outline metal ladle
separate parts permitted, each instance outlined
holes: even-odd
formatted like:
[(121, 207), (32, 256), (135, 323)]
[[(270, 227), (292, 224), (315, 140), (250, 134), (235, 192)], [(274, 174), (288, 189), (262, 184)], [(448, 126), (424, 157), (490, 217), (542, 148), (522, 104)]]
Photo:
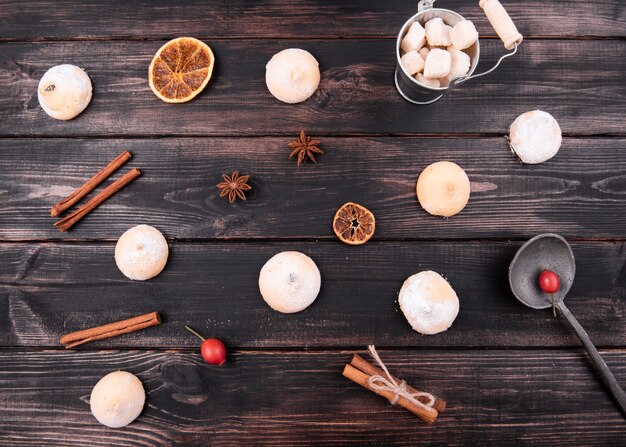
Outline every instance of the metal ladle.
[(518, 300), (527, 306), (536, 309), (544, 309), (552, 307), (552, 297), (540, 289), (538, 283), (538, 278), (542, 270), (547, 269), (554, 271), (560, 277), (560, 288), (554, 295), (554, 304), (559, 314), (564, 317), (576, 333), (587, 351), (605, 384), (611, 392), (622, 413), (626, 416), (626, 394), (617, 381), (600, 355), (584, 329), (564, 304), (564, 299), (572, 285), (575, 274), (575, 261), (571, 247), (563, 237), (555, 234), (546, 233), (536, 236), (528, 241), (518, 250), (509, 267), (509, 281), (512, 292)]

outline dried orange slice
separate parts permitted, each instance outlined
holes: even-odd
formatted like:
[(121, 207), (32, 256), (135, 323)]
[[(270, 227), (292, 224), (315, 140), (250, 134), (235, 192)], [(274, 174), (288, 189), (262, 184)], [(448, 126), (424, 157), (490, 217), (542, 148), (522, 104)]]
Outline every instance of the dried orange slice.
[(189, 37), (179, 37), (168, 42), (159, 49), (153, 58), (149, 67), (149, 85), (154, 94), (162, 100), (169, 103), (180, 103), (189, 101), (203, 90), (211, 77), (215, 59), (212, 51), (208, 45), (197, 39)]
[(365, 243), (373, 236), (375, 229), (375, 218), (372, 212), (360, 205), (352, 202), (347, 202), (338, 209), (333, 220), (333, 229), (338, 238), (343, 242), (350, 245), (360, 245)]

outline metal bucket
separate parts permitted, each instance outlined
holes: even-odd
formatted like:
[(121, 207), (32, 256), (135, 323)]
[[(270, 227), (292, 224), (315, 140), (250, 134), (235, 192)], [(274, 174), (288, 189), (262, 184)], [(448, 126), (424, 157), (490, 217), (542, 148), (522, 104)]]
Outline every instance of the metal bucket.
[(395, 85), (401, 96), (408, 101), (415, 104), (425, 105), (433, 103), (440, 99), (450, 89), (468, 80), (488, 74), (495, 70), (504, 59), (516, 53), (517, 49), (517, 43), (511, 52), (502, 56), (490, 70), (479, 74), (473, 75), (479, 61), (480, 47), (478, 39), (470, 48), (464, 50), (470, 57), (471, 64), (467, 75), (451, 80), (447, 87), (435, 87), (424, 85), (406, 71), (400, 62), (401, 54), (401, 42), (411, 25), (417, 20), (423, 27), (427, 21), (437, 17), (441, 18), (446, 25), (453, 26), (466, 18), (451, 10), (431, 7), (436, 0), (428, 1), (420, 1), (418, 5), (418, 12), (404, 23), (398, 35), (396, 42), (396, 57), (397, 61), (395, 73)]

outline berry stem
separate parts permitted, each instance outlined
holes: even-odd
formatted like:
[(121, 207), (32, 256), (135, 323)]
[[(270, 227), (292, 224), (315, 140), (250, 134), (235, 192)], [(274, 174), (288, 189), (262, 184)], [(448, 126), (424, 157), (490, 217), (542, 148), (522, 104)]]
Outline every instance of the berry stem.
[(553, 313), (553, 317), (556, 318), (557, 316), (555, 304), (555, 301), (554, 294), (551, 294), (552, 307)]
[(204, 342), (206, 339), (196, 331), (189, 326), (186, 325), (185, 328), (192, 333), (202, 340)]

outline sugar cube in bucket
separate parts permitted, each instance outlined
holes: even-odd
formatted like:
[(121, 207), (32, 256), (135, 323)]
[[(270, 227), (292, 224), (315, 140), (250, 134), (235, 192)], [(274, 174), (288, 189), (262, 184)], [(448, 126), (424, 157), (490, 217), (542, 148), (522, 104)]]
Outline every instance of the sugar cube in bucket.
[(425, 61), (424, 72), (424, 77), (431, 79), (437, 79), (447, 77), (451, 68), (451, 55), (448, 51), (436, 48), (432, 48), (428, 54)]
[(479, 36), (477, 31), (474, 25), (471, 21), (467, 20), (462, 20), (452, 27), (450, 32), (450, 36), (452, 43), (457, 49), (461, 50), (466, 49), (473, 45), (477, 41)]
[(419, 22), (415, 21), (412, 24), (404, 37), (401, 42), (401, 47), (402, 51), (407, 52), (415, 50), (419, 50), (426, 42), (425, 35), (425, 30)]
[(430, 50), (428, 47), (424, 46), (418, 52), (423, 59), (425, 60)]
[(408, 52), (401, 57), (400, 61), (405, 70), (410, 75), (412, 75), (423, 70), (425, 62), (424, 60), (417, 51), (413, 50), (413, 51)]
[(425, 26), (425, 31), (427, 43), (431, 46), (442, 46), (446, 47), (451, 44), (450, 31), (453, 28), (444, 23), (440, 17), (436, 17), (428, 21)]
[(440, 87), (440, 80), (438, 79), (429, 79), (425, 77), (422, 73), (418, 73), (415, 78), (420, 83), (430, 87), (436, 87), (436, 88)]
[(451, 66), (449, 74), (446, 76), (450, 79), (458, 78), (467, 74), (469, 70), (471, 65), (470, 56), (466, 53), (457, 49), (452, 51), (448, 51), (451, 55)]

